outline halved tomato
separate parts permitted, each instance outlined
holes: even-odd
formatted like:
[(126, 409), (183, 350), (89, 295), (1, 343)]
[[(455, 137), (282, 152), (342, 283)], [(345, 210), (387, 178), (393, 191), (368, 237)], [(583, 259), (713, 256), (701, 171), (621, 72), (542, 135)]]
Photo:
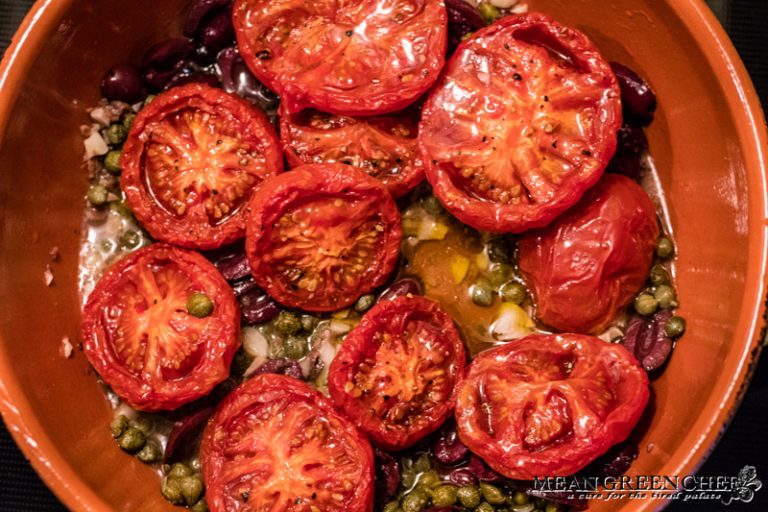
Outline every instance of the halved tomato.
[(190, 248), (213, 249), (243, 237), (245, 233), (245, 208), (254, 191), (265, 178), (282, 171), (282, 157), (275, 131), (263, 113), (242, 99), (216, 88), (201, 84), (189, 84), (161, 93), (137, 115), (123, 149), (121, 183), (128, 205), (142, 225), (158, 240)]
[(205, 429), (201, 446), (202, 471), (206, 486), (206, 499), (211, 512), (259, 511), (264, 512), (370, 512), (373, 507), (373, 453), (369, 443), (348, 420), (335, 412), (329, 400), (303, 382), (289, 377), (273, 374), (264, 374), (247, 381), (226, 397)]
[[(200, 254), (162, 244), (155, 244), (132, 253), (115, 263), (101, 278), (88, 298), (83, 313), (82, 331), (83, 347), (88, 360), (107, 384), (132, 407), (146, 411), (171, 410), (205, 395), (228, 376), (230, 363), (240, 343), (240, 314), (232, 290), (214, 266)], [(194, 294), (204, 294), (211, 302), (212, 308), (207, 316), (193, 316), (187, 309), (188, 299)]]
[(582, 194), (599, 179), (616, 148), (617, 132), (621, 124), (620, 90), (615, 75), (586, 36), (541, 14), (527, 14), (505, 17), (478, 32), (458, 47), (426, 103), (419, 129), (419, 139), (426, 165), (426, 176), (443, 205), (462, 222), (481, 230), (493, 232), (520, 232), (545, 225), (578, 201)]
[(358, 167), (381, 181), (396, 198), (410, 191), (423, 179), (424, 171), (416, 137), (418, 112), (414, 109), (382, 116), (357, 117), (324, 113), (310, 108), (296, 114), (290, 114), (281, 108), (280, 126), (281, 130), (281, 140), (289, 165), (293, 167), (306, 163), (341, 163)]
[(335, 405), (378, 445), (387, 450), (399, 450), (410, 446), (438, 428), (451, 414), (454, 404), (454, 387), (463, 375), (466, 361), (464, 346), (451, 318), (437, 303), (420, 296), (402, 296), (390, 301), (381, 302), (371, 309), (347, 336), (329, 369), (328, 388)]
[(472, 452), (482, 457), (491, 468), (508, 478), (530, 480), (536, 477), (570, 475), (581, 469), (615, 444), (625, 439), (638, 421), (649, 399), (648, 377), (633, 356), (621, 345), (607, 343), (595, 337), (573, 334), (557, 335), (532, 335), (481, 353), (471, 362), (466, 378), (457, 388), (456, 416), (459, 436)]
[(290, 112), (297, 112), (306, 107), (313, 107), (323, 111), (351, 115), (366, 115), (398, 111), (411, 103), (430, 87), (437, 78), (443, 65), (447, 38), (447, 17), (443, 0), (361, 0), (350, 2), (319, 0), (308, 2), (301, 0), (239, 0), (234, 3), (233, 20), (238, 43), (242, 56), (255, 75), (270, 88), (279, 94), (284, 107)]
[(648, 277), (659, 232), (655, 208), (647, 193), (633, 180), (617, 174), (607, 174), (587, 192), (579, 203), (546, 228), (527, 233), (519, 240), (519, 266), (534, 295), (538, 320), (560, 331), (598, 334), (603, 331), (632, 300), (644, 285)]
[(310, 311), (333, 311), (349, 306), (361, 296), (383, 284), (394, 268), (399, 254), (401, 231), (399, 211), (392, 197), (380, 182), (358, 169), (342, 164), (312, 164), (298, 167), (291, 172), (268, 179), (254, 196), (247, 228), (246, 251), (254, 280), (273, 298), (284, 305)]

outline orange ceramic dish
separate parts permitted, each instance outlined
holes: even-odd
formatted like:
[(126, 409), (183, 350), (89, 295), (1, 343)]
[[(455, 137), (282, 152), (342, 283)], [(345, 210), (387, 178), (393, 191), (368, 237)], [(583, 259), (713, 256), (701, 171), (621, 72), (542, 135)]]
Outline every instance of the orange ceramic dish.
[[(176, 33), (187, 1), (39, 0), (6, 53), (0, 72), (0, 287), (3, 307), (0, 317), (0, 410), (14, 437), (51, 488), (73, 511), (105, 511), (175, 510), (159, 496), (153, 470), (117, 450), (105, 427), (112, 413), (81, 351), (68, 360), (58, 354), (65, 335), (76, 345), (80, 325), (77, 274), (83, 194), (86, 188), (86, 173), (82, 172), (82, 141), (75, 127), (81, 123), (87, 106), (97, 103), (100, 74), (114, 62), (136, 60), (150, 43)], [(687, 474), (695, 471), (709, 453), (738, 406), (759, 352), (765, 325), (766, 260), (768, 256), (767, 135), (759, 104), (746, 72), (730, 42), (702, 0), (639, 1), (530, 0), (531, 9), (548, 13), (591, 37), (608, 60), (622, 61), (648, 78), (657, 93), (660, 107), (648, 132), (662, 187), (670, 201), (670, 219), (677, 245), (677, 286), (688, 327), (663, 375), (652, 383), (651, 404), (638, 427), (640, 453), (629, 474)], [(594, 502), (590, 510), (653, 510), (664, 503), (651, 501)], [(50, 264), (54, 281), (49, 288), (42, 275)], [(48, 251), (57, 246), (61, 257), (53, 263)]]

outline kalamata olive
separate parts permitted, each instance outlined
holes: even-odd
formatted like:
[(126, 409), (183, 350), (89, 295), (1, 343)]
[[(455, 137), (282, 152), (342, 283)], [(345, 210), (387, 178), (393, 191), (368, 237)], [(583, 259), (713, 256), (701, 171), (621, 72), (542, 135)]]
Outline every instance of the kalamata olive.
[(215, 12), (229, 7), (231, 0), (197, 0), (192, 4), (187, 12), (183, 27), (183, 34), (188, 37), (193, 38), (197, 35), (198, 31), (205, 19), (211, 17)]
[(619, 82), (623, 107), (625, 116), (630, 118), (642, 124), (647, 124), (651, 122), (657, 106), (657, 102), (655, 94), (647, 82), (634, 71), (620, 63), (612, 62), (611, 66)]
[(128, 103), (133, 103), (142, 99), (146, 94), (146, 90), (141, 78), (140, 72), (137, 66), (129, 63), (123, 63), (111, 67), (104, 76), (101, 83), (101, 93), (103, 97), (111, 101), (122, 101)]
[(178, 86), (191, 83), (201, 83), (215, 87), (219, 87), (220, 83), (218, 79), (215, 75), (196, 72), (190, 73), (180, 72), (173, 76), (165, 86), (165, 90)]
[(488, 467), (483, 460), (473, 454), (472, 453), (467, 468), (475, 474), (479, 481), (492, 483), (497, 482), (501, 482), (505, 479), (501, 475)]
[(264, 323), (272, 319), (277, 316), (281, 309), (274, 300), (255, 284), (252, 278), (249, 278), (232, 285), (241, 309), (242, 322), (246, 325), (254, 325)]
[(286, 358), (276, 358), (267, 361), (255, 370), (254, 375), (269, 373), (284, 375), (298, 379), (302, 379), (303, 375), (301, 367), (297, 361)]
[(408, 294), (417, 295), (422, 295), (422, 285), (418, 278), (412, 277), (404, 277), (399, 279), (393, 283), (379, 295), (379, 301), (388, 300), (392, 300), (400, 296), (403, 296)]
[(231, 16), (228, 10), (222, 10), (207, 22), (205, 24), (200, 32), (199, 40), (202, 46), (212, 53), (217, 52), (233, 42), (234, 38), (234, 30), (231, 19)]
[(393, 497), (397, 492), (400, 484), (401, 476), (399, 464), (389, 453), (383, 451), (378, 448), (374, 448), (375, 462), (375, 491), (376, 501), (382, 505)]
[(477, 477), (468, 467), (463, 467), (452, 470), (448, 475), (448, 480), (453, 484), (458, 486), (473, 485), (477, 485), (478, 481)]
[(279, 98), (271, 91), (254, 77), (242, 59), (236, 47), (229, 47), (218, 53), (217, 60), (219, 76), (224, 90), (255, 102), (263, 110), (267, 111), (275, 109), (279, 102)]
[(458, 437), (454, 420), (450, 420), (441, 427), (437, 434), (437, 438), (432, 448), (433, 453), (436, 459), (443, 464), (452, 465), (456, 464), (465, 459), (469, 452), (468, 448), (464, 445)]
[(602, 456), (593, 462), (589, 467), (584, 470), (586, 474), (592, 475), (594, 474), (603, 478), (608, 477), (617, 478), (625, 474), (632, 462), (638, 455), (638, 445), (632, 441), (625, 441), (612, 447)]
[(664, 328), (667, 321), (672, 315), (671, 311), (663, 309), (649, 318), (634, 316), (628, 322), (623, 340), (621, 342), (637, 359), (646, 371), (652, 371), (662, 366), (668, 358), (672, 349), (673, 342), (666, 334)]
[(644, 169), (642, 165), (642, 157), (648, 147), (648, 142), (644, 131), (642, 127), (636, 125), (624, 123), (618, 133), (618, 142), (616, 151), (608, 166), (607, 171), (624, 175), (637, 181), (641, 179), (644, 173)]
[(215, 410), (212, 406), (192, 413), (175, 422), (168, 437), (164, 455), (164, 463), (168, 463), (182, 459), (189, 455), (196, 443), (197, 439), (200, 435), (204, 426)]
[(215, 265), (225, 280), (232, 282), (238, 281), (250, 275), (250, 269), (245, 252), (241, 244), (237, 244), (239, 245), (219, 254), (214, 255), (211, 257)]
[(452, 54), (464, 36), (477, 30), (485, 26), (485, 21), (477, 9), (464, 0), (446, 0), (446, 8), (448, 16), (448, 55)]
[(141, 65), (142, 76), (146, 84), (155, 91), (160, 90), (185, 66), (185, 61), (194, 51), (194, 44), (187, 38), (172, 38), (153, 45), (144, 55)]
[(574, 509), (581, 510), (586, 509), (588, 505), (588, 501), (578, 496), (578, 494), (571, 491), (560, 491), (537, 489), (533, 487), (532, 483), (528, 482), (518, 482), (518, 490), (522, 491), (530, 496), (565, 505)]

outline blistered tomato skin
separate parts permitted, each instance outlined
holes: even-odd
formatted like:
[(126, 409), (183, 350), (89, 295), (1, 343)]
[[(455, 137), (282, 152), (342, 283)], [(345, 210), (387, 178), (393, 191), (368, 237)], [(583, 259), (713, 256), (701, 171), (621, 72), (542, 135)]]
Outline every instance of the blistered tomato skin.
[(155, 239), (188, 248), (214, 249), (245, 236), (245, 209), (252, 195), (264, 179), (282, 171), (282, 156), (275, 131), (264, 114), (243, 100), (216, 88), (201, 84), (189, 84), (163, 92), (137, 114), (123, 149), (121, 186), (126, 195), (126, 201), (138, 220)]
[(313, 164), (300, 166), (289, 172), (269, 179), (254, 195), (247, 227), (246, 252), (253, 277), (260, 287), (281, 304), (307, 311), (335, 311), (351, 305), (361, 296), (384, 284), (394, 268), (398, 258), (402, 233), (398, 208), (389, 192), (378, 180), (351, 166), (340, 164)]
[[(218, 384), (227, 378), (231, 361), (240, 343), (240, 314), (232, 290), (213, 265), (200, 254), (163, 244), (155, 244), (130, 254), (109, 268), (89, 296), (83, 312), (82, 335), (84, 351), (90, 363), (109, 386), (132, 407), (146, 411), (171, 410), (206, 395)], [(204, 293), (213, 303), (212, 313), (200, 319), (187, 311), (187, 300), (194, 293)]]
[(482, 457), (492, 469), (511, 479), (531, 480), (537, 477), (571, 475), (627, 437), (640, 418), (649, 398), (648, 377), (632, 355), (621, 345), (607, 343), (595, 337), (573, 334), (556, 335), (532, 335), (483, 352), (471, 362), (465, 379), (457, 389), (456, 418), (460, 440), (474, 453)]
[(361, 0), (352, 2), (287, 0), (277, 2), (270, 0), (236, 0), (233, 9), (233, 18), (238, 44), (244, 59), (256, 77), (280, 95), (284, 106), (292, 114), (309, 106), (327, 112), (351, 115), (371, 115), (399, 111), (414, 101), (434, 83), (443, 66), (447, 37), (447, 16), (443, 0)]
[(435, 302), (420, 296), (403, 297), (381, 302), (369, 311), (362, 320), (346, 337), (329, 370), (328, 388), (336, 407), (348, 417), (380, 447), (394, 451), (409, 447), (437, 429), (451, 414), (454, 404), (454, 387), (464, 374), (466, 356), (463, 344), (450, 316)]
[(419, 130), (419, 139), (426, 168), (426, 177), (443, 205), (462, 222), (483, 231), (517, 233), (546, 225), (579, 200), (582, 194), (599, 179), (616, 148), (616, 134), (622, 120), (620, 93), (616, 77), (591, 41), (579, 31), (563, 26), (541, 13), (505, 17), (479, 31), (460, 45), (433, 89), (425, 105)]
[(535, 296), (536, 314), (541, 322), (560, 331), (586, 333), (601, 333), (631, 301), (645, 283), (652, 263), (654, 248), (659, 235), (659, 229), (654, 205), (646, 193), (637, 183), (622, 175), (606, 174), (593, 188), (588, 191), (579, 203), (545, 229), (528, 232), (519, 240), (519, 267)]
[(381, 116), (358, 117), (323, 113), (310, 108), (297, 114), (289, 114), (282, 108), (280, 117), (281, 139), (285, 155), (291, 167), (313, 163), (341, 163), (357, 167), (381, 181), (394, 197), (403, 196), (421, 182), (424, 176), (424, 168), (416, 139), (418, 112), (414, 109)]
[(248, 380), (225, 398), (206, 428), (200, 449), (203, 476), (206, 483), (206, 499), (211, 512), (303, 512), (313, 510), (328, 512), (371, 512), (373, 508), (373, 453), (370, 444), (347, 419), (335, 412), (329, 400), (303, 382), (289, 377), (265, 373)]

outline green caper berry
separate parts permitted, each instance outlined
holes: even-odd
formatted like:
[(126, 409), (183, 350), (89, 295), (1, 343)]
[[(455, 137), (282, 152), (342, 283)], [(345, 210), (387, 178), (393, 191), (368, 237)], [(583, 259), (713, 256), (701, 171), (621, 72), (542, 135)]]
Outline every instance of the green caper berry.
[(457, 499), (462, 506), (473, 509), (478, 507), (481, 501), (481, 494), (478, 488), (472, 485), (467, 485), (458, 489), (457, 494)]
[(285, 356), (291, 359), (298, 360), (307, 355), (309, 349), (306, 339), (298, 336), (290, 336), (283, 342), (283, 352)]
[(428, 501), (426, 497), (422, 494), (418, 492), (412, 492), (403, 498), (401, 506), (403, 512), (417, 512), (423, 509), (427, 505)]
[(138, 452), (145, 444), (146, 438), (145, 434), (140, 430), (134, 427), (130, 427), (116, 440), (121, 449), (127, 452), (132, 453)]
[(634, 308), (637, 312), (639, 314), (643, 316), (649, 316), (656, 312), (658, 306), (658, 302), (654, 296), (646, 292), (642, 292), (635, 298), (634, 303)]
[(318, 318), (311, 315), (302, 315), (301, 320), (301, 327), (303, 331), (307, 332), (311, 332), (315, 329), (319, 322)]
[(288, 335), (292, 335), (297, 334), (302, 327), (301, 321), (296, 314), (288, 311), (281, 311), (275, 321), (275, 327), (281, 334)]
[(431, 470), (426, 472), (421, 475), (418, 481), (418, 485), (424, 488), (431, 489), (440, 485), (441, 481), (439, 474), (435, 471)]
[(493, 287), (498, 287), (509, 281), (513, 271), (513, 269), (511, 265), (503, 263), (495, 263), (490, 266), (490, 282)]
[(125, 415), (119, 415), (112, 420), (109, 427), (112, 435), (115, 439), (119, 437), (129, 428), (129, 421)]
[(488, 307), (492, 305), (494, 300), (494, 294), (490, 282), (485, 277), (480, 277), (470, 288), (470, 293), (472, 301), (479, 306)]
[(552, 502), (548, 502), (545, 507), (545, 512), (562, 512), (564, 508), (560, 504)]
[(195, 474), (191, 476), (183, 477), (179, 479), (179, 484), (185, 503), (189, 506), (194, 505), (199, 500), (203, 493), (204, 487), (201, 478)]
[(125, 114), (122, 120), (122, 125), (125, 131), (128, 132), (132, 126), (136, 116), (137, 115), (131, 112), (126, 114)]
[(87, 194), (87, 198), (90, 203), (95, 206), (99, 206), (105, 204), (108, 200), (108, 193), (107, 189), (103, 186), (99, 185), (92, 185), (88, 190)]
[(427, 454), (421, 454), (414, 462), (413, 466), (413, 470), (417, 473), (423, 473), (429, 471), (431, 468), (431, 460)]
[(432, 490), (432, 504), (437, 507), (446, 506), (451, 506), (455, 504), (457, 499), (457, 495), (458, 487), (451, 485), (442, 485)]
[(423, 201), (423, 207), (430, 215), (437, 216), (443, 213), (443, 209), (442, 205), (440, 202), (434, 195), (430, 195), (425, 197)]
[(168, 476), (163, 478), (161, 486), (161, 493), (166, 500), (174, 504), (184, 504), (184, 498), (180, 484), (179, 479)]
[(150, 435), (154, 428), (154, 420), (150, 417), (144, 414), (137, 416), (133, 423), (133, 426), (141, 431), (146, 435)]
[(134, 217), (130, 209), (124, 201), (114, 201), (109, 204), (110, 210), (124, 217), (129, 218), (129, 219)]
[(194, 292), (189, 297), (187, 301), (187, 310), (189, 314), (198, 318), (204, 318), (208, 316), (213, 312), (214, 304), (208, 296), (200, 292)]
[(371, 294), (361, 296), (354, 305), (354, 310), (359, 313), (363, 313), (370, 309), (374, 305), (375, 301), (375, 296)]
[(500, 292), (503, 301), (521, 305), (525, 301), (527, 294), (525, 287), (521, 283), (515, 282), (510, 282), (505, 284), (501, 287)]
[(506, 502), (506, 497), (502, 491), (497, 487), (482, 481), (479, 485), (481, 493), (486, 501), (492, 505), (500, 505)]
[(657, 286), (670, 283), (670, 276), (666, 269), (661, 265), (657, 264), (652, 267), (650, 274), (650, 280), (653, 285)]
[(400, 503), (397, 501), (390, 501), (384, 506), (383, 511), (384, 512), (396, 512), (400, 510)]
[(126, 136), (126, 131), (122, 125), (116, 123), (110, 125), (107, 129), (106, 133), (107, 139), (110, 144), (117, 145), (123, 142)]
[(659, 258), (666, 259), (671, 258), (674, 254), (674, 245), (671, 239), (663, 235), (657, 242), (656, 253)]
[(103, 164), (106, 170), (111, 174), (115, 175), (119, 174), (121, 170), (120, 161), (122, 150), (111, 150), (105, 155)]
[(493, 263), (510, 263), (510, 253), (507, 241), (503, 238), (492, 238), (487, 245), (487, 252), (489, 260)]
[(529, 501), (529, 496), (525, 493), (520, 491), (516, 491), (512, 497), (512, 504), (519, 505), (524, 505), (528, 503)]
[(183, 477), (192, 476), (193, 472), (191, 468), (185, 464), (181, 463), (175, 463), (170, 469), (168, 473), (169, 477), (178, 479)]
[(144, 446), (136, 455), (139, 460), (145, 463), (150, 464), (158, 461), (161, 456), (161, 452), (159, 446), (153, 441), (147, 441)]
[(476, 511), (477, 512), (494, 512), (494, 507), (490, 504), (487, 502), (483, 502), (475, 509)]
[(685, 332), (686, 328), (686, 323), (685, 319), (679, 316), (674, 316), (669, 318), (665, 324), (664, 330), (666, 335), (672, 338), (676, 338), (681, 336)]
[(141, 237), (136, 231), (132, 230), (128, 230), (120, 235), (118, 241), (121, 247), (128, 249), (133, 249), (137, 247), (141, 242)]
[(675, 290), (672, 286), (666, 285), (660, 285), (655, 289), (654, 294), (654, 298), (658, 301), (660, 309), (668, 309), (673, 308), (678, 306), (676, 294)]
[(481, 3), (478, 8), (480, 14), (487, 23), (491, 23), (492, 22), (501, 16), (501, 11), (495, 6), (491, 4), (487, 3)]
[(191, 507), (192, 512), (208, 512), (209, 508), (208, 509), (207, 503), (204, 499), (200, 499), (196, 504)]

